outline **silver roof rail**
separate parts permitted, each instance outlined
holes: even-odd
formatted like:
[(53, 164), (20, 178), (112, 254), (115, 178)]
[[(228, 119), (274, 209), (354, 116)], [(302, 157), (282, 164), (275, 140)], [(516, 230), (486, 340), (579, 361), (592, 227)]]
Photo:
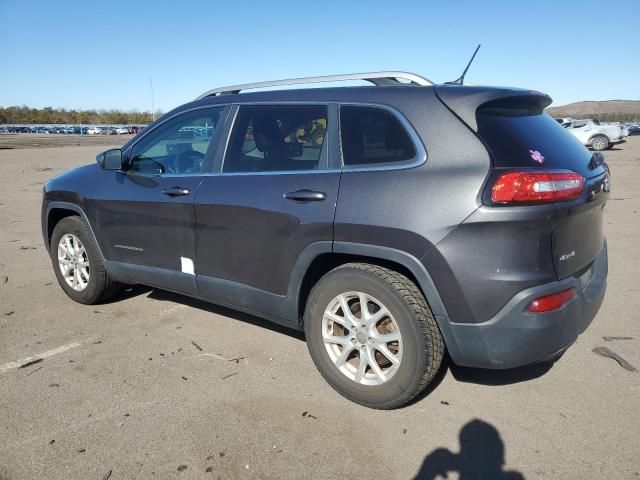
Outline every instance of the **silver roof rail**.
[(423, 77), (412, 73), (395, 71), (384, 71), (382, 72), (374, 72), (334, 75), (286, 79), (244, 84), (223, 87), (210, 90), (199, 96), (196, 100), (211, 96), (230, 94), (236, 94), (243, 90), (289, 85), (358, 80), (362, 80), (370, 82), (375, 85), (401, 85), (406, 84), (398, 80), (401, 79), (408, 80), (410, 85), (428, 86), (434, 83)]

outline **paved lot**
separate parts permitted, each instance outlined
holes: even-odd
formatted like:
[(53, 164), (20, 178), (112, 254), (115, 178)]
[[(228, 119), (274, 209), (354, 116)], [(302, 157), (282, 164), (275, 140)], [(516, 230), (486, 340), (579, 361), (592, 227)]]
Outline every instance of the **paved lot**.
[(0, 134), (0, 150), (11, 149), (25, 149), (53, 147), (84, 146), (106, 146), (113, 145), (118, 146), (123, 144), (133, 137), (132, 135), (86, 135), (64, 134), (3, 134)]
[[(640, 136), (606, 154), (612, 170), (612, 198), (605, 210), (610, 253), (610, 273), (607, 297), (593, 325), (552, 368), (534, 367), (504, 373), (452, 368), (444, 370), (439, 384), (427, 397), (404, 409), (389, 412), (373, 411), (348, 402), (335, 393), (316, 372), (301, 336), (251, 317), (161, 291), (135, 287), (111, 304), (84, 307), (69, 300), (58, 286), (41, 240), (39, 219), (42, 183), (67, 168), (92, 161), (103, 146), (0, 150), (0, 479), (259, 478), (383, 478), (387, 479), (434, 478), (449, 471), (450, 478), (499, 478), (500, 471), (518, 472), (527, 479), (640, 479), (640, 373), (624, 370), (615, 361), (595, 355), (592, 348), (606, 345), (640, 369), (640, 253)], [(38, 356), (47, 358), (24, 368), (14, 368)], [(634, 339), (605, 341), (603, 336), (622, 336)]]

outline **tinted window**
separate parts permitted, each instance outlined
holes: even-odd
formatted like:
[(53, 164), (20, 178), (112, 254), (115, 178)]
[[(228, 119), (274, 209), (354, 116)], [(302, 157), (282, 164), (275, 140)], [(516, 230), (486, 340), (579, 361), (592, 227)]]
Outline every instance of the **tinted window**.
[(492, 154), (495, 167), (567, 169), (580, 173), (588, 178), (599, 173), (588, 169), (591, 156), (590, 152), (572, 135), (545, 113), (530, 115), (511, 114), (507, 109), (498, 109), (484, 110), (480, 109), (477, 114), (478, 133), (488, 146)]
[(327, 106), (299, 106), (241, 106), (234, 125), (226, 158), (223, 167), (223, 172), (261, 172), (311, 170), (326, 167), (321, 160), (327, 125)]
[(223, 107), (198, 110), (184, 114), (170, 120), (156, 129), (134, 145), (129, 163), (128, 170), (152, 174), (178, 174), (189, 175), (202, 173), (204, 168), (205, 160), (213, 133), (220, 120)]
[(416, 154), (414, 145), (405, 129), (397, 118), (390, 112), (384, 109), (372, 107), (348, 106), (341, 106), (340, 111), (340, 122), (343, 162), (345, 166), (386, 164), (390, 163), (405, 162), (414, 158)]

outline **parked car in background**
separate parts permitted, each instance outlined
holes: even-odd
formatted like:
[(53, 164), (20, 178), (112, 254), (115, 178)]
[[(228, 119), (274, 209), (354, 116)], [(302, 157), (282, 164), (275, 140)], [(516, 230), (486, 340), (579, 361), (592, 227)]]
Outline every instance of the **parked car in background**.
[(554, 118), (555, 121), (562, 125), (566, 123), (571, 122), (573, 119), (569, 117), (565, 117), (561, 118)]
[(620, 125), (620, 129), (621, 127), (623, 137), (628, 137), (629, 135), (629, 130), (627, 126), (625, 125)]
[(92, 127), (89, 127), (87, 131), (87, 134), (92, 135), (97, 135), (101, 134), (101, 128), (96, 126)]
[(368, 407), (386, 409), (403, 406), (421, 394), (434, 379), (446, 355), (457, 365), (502, 369), (555, 359), (565, 351), (592, 322), (604, 298), (607, 274), (607, 246), (602, 226), (611, 183), (603, 155), (593, 154), (544, 112), (552, 98), (532, 90), (432, 83), (418, 75), (398, 71), (278, 81), (275, 85), (361, 79), (377, 87), (320, 88), (238, 93), (265, 83), (213, 89), (161, 118), (121, 148), (100, 153), (94, 162), (59, 175), (45, 183), (41, 223), (45, 244), (60, 286), (72, 300), (85, 304), (101, 303), (114, 296), (120, 284), (147, 284), (249, 312), (304, 332), (310, 354), (323, 377), (343, 396)]
[(9, 131), (12, 133), (33, 133), (33, 131), (31, 127), (27, 126), (15, 126), (13, 127), (9, 127), (10, 129)]
[(115, 130), (115, 134), (120, 135), (125, 134), (129, 134), (129, 129), (128, 127), (120, 126), (121, 127), (117, 127), (113, 130)]
[(580, 120), (573, 120), (563, 123), (562, 126), (568, 130), (573, 135), (584, 145), (596, 151), (602, 151), (608, 149), (614, 145), (625, 141), (622, 128), (618, 125), (602, 125), (597, 120), (591, 119), (582, 119)]
[(631, 125), (628, 127), (629, 135), (629, 136), (640, 135), (640, 125)]

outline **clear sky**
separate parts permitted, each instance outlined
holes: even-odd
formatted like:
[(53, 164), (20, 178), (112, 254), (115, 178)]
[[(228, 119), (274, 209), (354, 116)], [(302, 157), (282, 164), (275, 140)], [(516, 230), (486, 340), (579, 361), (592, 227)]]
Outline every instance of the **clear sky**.
[(167, 111), (215, 86), (292, 77), (384, 70), (403, 70), (418, 73), (439, 83), (457, 78), (478, 42), (483, 45), (467, 77), (468, 83), (517, 86), (544, 91), (554, 97), (554, 106), (580, 100), (640, 99), (640, 0), (474, 1), (348, 1), (235, 1), (193, 0), (174, 1), (66, 0), (0, 0), (0, 106), (25, 105), (36, 107), (151, 109), (149, 78), (153, 78), (156, 109)]

